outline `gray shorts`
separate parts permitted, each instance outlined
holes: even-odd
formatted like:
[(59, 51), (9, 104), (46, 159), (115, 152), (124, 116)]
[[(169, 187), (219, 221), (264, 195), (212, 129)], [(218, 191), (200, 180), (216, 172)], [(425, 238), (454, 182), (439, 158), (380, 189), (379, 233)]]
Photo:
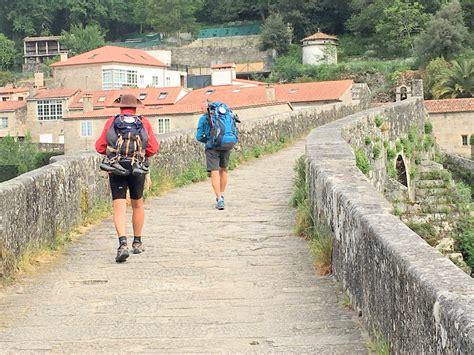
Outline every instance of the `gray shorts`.
[(225, 151), (220, 151), (213, 149), (207, 149), (205, 152), (206, 159), (207, 165), (207, 171), (219, 170), (221, 168), (227, 168), (229, 163), (230, 154), (231, 150)]

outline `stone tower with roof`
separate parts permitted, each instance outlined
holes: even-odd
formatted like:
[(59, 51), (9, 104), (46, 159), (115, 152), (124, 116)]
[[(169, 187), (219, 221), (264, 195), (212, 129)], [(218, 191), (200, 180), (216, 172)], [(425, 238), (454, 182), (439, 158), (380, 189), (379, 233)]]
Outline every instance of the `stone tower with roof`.
[(302, 40), (303, 50), (303, 64), (315, 65), (326, 64), (337, 64), (337, 37), (323, 33), (319, 31), (314, 34)]

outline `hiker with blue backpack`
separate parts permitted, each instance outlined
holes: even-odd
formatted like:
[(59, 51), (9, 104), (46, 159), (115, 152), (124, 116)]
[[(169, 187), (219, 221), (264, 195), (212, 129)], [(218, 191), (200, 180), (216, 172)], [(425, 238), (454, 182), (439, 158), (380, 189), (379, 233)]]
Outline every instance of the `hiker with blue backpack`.
[(98, 153), (106, 156), (100, 165), (100, 169), (108, 172), (113, 202), (113, 219), (119, 242), (115, 261), (119, 263), (124, 262), (129, 256), (126, 232), (126, 194), (129, 190), (132, 208), (132, 220), (134, 236), (132, 246), (133, 254), (139, 254), (145, 251), (142, 240), (142, 231), (144, 223), (144, 204), (143, 197), (145, 177), (148, 172), (148, 158), (154, 155), (159, 148), (159, 144), (154, 135), (150, 122), (144, 117), (136, 114), (136, 109), (144, 104), (132, 94), (124, 94), (115, 100), (113, 106), (120, 108), (120, 113), (109, 118), (106, 122), (102, 133), (96, 142), (95, 146)]
[(236, 123), (240, 122), (238, 118), (225, 103), (218, 102), (208, 103), (206, 109), (206, 113), (200, 117), (196, 133), (196, 139), (200, 142), (205, 144), (205, 152), (207, 169), (211, 176), (211, 182), (213, 190), (216, 196), (216, 209), (220, 210), (224, 210), (224, 193), (226, 188), (228, 176), (227, 172), (230, 156), (230, 152), (238, 140), (238, 135)]

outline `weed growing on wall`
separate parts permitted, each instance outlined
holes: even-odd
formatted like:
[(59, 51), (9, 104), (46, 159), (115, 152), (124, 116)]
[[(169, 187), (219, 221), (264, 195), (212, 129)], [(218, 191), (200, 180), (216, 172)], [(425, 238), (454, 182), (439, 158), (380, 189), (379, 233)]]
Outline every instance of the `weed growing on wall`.
[(372, 153), (373, 157), (374, 160), (378, 159), (380, 157), (381, 149), (381, 145), (377, 143), (377, 144), (374, 145), (372, 149)]
[(327, 225), (320, 223), (314, 221), (311, 209), (308, 191), (308, 185), (306, 179), (306, 166), (305, 157), (301, 156), (297, 161), (294, 168), (295, 174), (294, 181), (294, 185), (291, 203), (297, 209), (296, 214), (295, 234), (309, 240), (310, 244), (310, 249), (315, 261), (315, 265), (321, 275), (327, 275), (331, 273), (332, 255), (333, 241), (332, 234)]
[(424, 133), (427, 134), (432, 134), (433, 128), (433, 127), (432, 123), (428, 121), (429, 122), (425, 122), (424, 127)]
[(370, 163), (365, 153), (362, 149), (358, 148), (355, 149), (356, 165), (361, 171), (363, 173), (367, 176), (371, 168)]
[(376, 127), (380, 128), (384, 122), (384, 118), (380, 115), (376, 115), (374, 119), (374, 120)]

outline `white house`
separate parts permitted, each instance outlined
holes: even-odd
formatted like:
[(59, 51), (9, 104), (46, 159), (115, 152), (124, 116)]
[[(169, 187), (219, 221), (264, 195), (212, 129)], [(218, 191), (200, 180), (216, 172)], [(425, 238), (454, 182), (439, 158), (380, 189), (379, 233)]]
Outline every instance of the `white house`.
[(328, 35), (318, 31), (318, 32), (302, 40), (303, 46), (303, 64), (317, 65), (322, 64), (337, 64), (337, 36)]

